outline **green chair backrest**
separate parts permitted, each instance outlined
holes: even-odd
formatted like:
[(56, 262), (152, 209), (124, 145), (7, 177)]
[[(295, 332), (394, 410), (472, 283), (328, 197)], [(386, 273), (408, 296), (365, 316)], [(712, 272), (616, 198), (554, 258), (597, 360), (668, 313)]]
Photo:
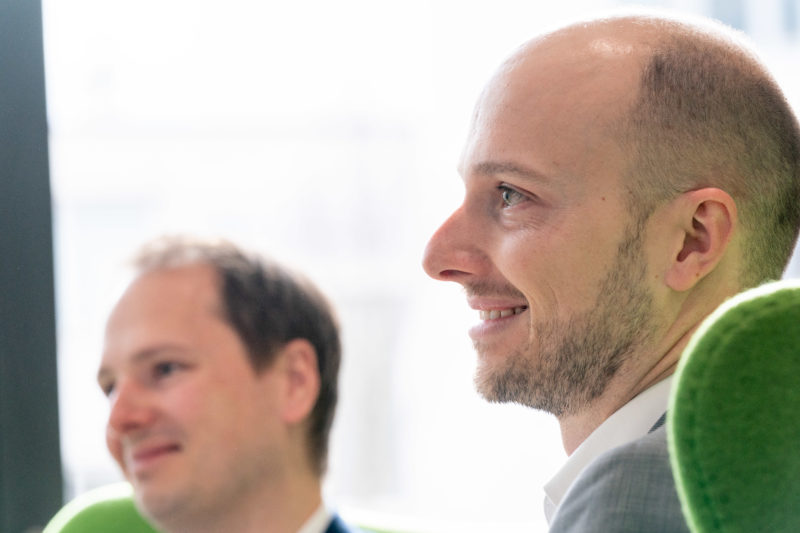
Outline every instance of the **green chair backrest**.
[(696, 533), (800, 532), (800, 281), (784, 281), (771, 283), (743, 293), (725, 303), (700, 326), (684, 352), (674, 381), (667, 422), (672, 468), (683, 510), (691, 530)]
[(158, 533), (155, 529), (144, 520), (135, 507), (133, 500), (131, 487), (126, 483), (121, 483), (97, 488), (79, 496), (64, 506), (52, 519), (44, 529), (42, 533)]

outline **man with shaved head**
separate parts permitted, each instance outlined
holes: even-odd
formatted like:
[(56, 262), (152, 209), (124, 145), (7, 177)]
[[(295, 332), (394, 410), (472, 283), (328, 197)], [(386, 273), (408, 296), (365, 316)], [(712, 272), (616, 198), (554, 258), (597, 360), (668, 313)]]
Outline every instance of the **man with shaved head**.
[(463, 203), (433, 236), (425, 252), (424, 267), (433, 278), (461, 283), (481, 322), (469, 331), (478, 354), (477, 388), (491, 402), (516, 402), (554, 414), (559, 422), (568, 462), (545, 488), (545, 511), (553, 532), (686, 532), (670, 469), (664, 424), (670, 381), (682, 351), (701, 321), (727, 298), (744, 289), (781, 276), (792, 252), (800, 224), (800, 134), (796, 119), (772, 77), (732, 31), (714, 23), (691, 23), (651, 16), (625, 16), (591, 21), (566, 27), (527, 42), (502, 65), (480, 96), (459, 168), (466, 188)]

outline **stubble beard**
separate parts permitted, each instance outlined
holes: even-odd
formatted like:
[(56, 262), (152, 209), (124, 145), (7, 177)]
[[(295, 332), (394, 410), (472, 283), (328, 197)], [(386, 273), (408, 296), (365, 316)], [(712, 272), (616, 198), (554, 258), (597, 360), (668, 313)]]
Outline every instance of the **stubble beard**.
[[(600, 286), (595, 304), (589, 309), (566, 320), (554, 318), (541, 320), (533, 324), (530, 337), (525, 344), (506, 357), (502, 366), (479, 364), (475, 379), (477, 389), (487, 401), (517, 403), (561, 417), (577, 413), (601, 395), (622, 366), (640, 347), (648, 343), (654, 329), (652, 296), (645, 286), (646, 266), (642, 253), (642, 227), (629, 229), (618, 250), (617, 260), (608, 271)], [(475, 348), (479, 354), (486, 348), (476, 342)]]

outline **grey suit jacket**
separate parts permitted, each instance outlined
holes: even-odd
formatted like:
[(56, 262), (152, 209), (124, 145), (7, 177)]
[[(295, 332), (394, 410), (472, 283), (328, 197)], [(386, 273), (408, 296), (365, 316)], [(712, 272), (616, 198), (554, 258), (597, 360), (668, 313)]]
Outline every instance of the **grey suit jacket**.
[(682, 514), (670, 467), (665, 426), (661, 425), (640, 439), (609, 451), (597, 458), (579, 475), (565, 495), (552, 521), (550, 533), (688, 533), (689, 529)]

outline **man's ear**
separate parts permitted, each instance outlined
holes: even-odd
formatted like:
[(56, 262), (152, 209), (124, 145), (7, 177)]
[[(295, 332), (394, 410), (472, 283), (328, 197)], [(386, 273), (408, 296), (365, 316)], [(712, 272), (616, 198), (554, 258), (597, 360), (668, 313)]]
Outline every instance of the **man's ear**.
[(672, 259), (665, 277), (666, 284), (675, 291), (684, 291), (691, 289), (703, 278), (716, 268), (725, 253), (737, 227), (738, 216), (735, 202), (729, 194), (719, 188), (704, 188), (683, 193), (676, 199), (677, 221), (684, 240), (676, 256)]
[(282, 368), (284, 372), (285, 384), (281, 412), (284, 422), (291, 424), (302, 423), (312, 411), (320, 392), (320, 377), (316, 351), (311, 343), (305, 339), (294, 339), (286, 344), (282, 349), (278, 357), (282, 358)]

